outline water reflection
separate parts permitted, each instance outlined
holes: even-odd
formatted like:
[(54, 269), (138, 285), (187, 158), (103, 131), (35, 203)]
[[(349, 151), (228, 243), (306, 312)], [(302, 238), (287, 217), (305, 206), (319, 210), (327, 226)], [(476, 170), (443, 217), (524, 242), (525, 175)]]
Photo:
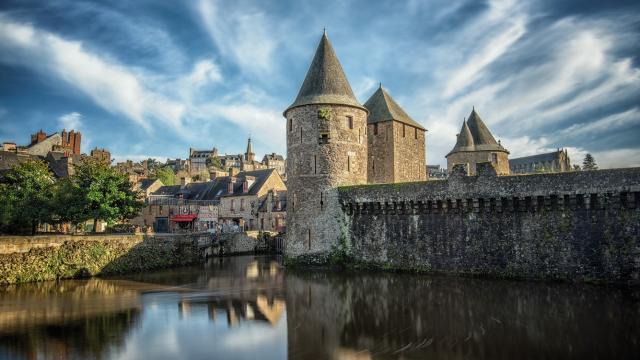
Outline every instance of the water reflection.
[(277, 258), (247, 256), (211, 260), (207, 265), (138, 274), (119, 278), (39, 283), (8, 287), (0, 290), (0, 358), (22, 359), (33, 358), (195, 359), (206, 358), (229, 359), (408, 359), (619, 358), (634, 358), (640, 349), (640, 290), (581, 285), (501, 281), (389, 274), (344, 274), (316, 271), (284, 273)]

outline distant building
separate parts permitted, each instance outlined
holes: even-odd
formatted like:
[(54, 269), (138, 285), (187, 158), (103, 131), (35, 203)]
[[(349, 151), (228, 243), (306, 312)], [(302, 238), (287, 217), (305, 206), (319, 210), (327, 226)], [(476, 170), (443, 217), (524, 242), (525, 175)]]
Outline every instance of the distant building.
[[(362, 141), (361, 135), (365, 136), (368, 147), (368, 183), (389, 183), (426, 180), (425, 129), (408, 115), (395, 101), (381, 85), (364, 105), (369, 112), (367, 130), (368, 134), (361, 134), (358, 129), (358, 141)], [(352, 121), (349, 117), (348, 122)]]
[(74, 174), (74, 165), (82, 162), (82, 155), (70, 154), (64, 152), (58, 151), (51, 151), (46, 155), (45, 159), (48, 164), (50, 169), (54, 174), (58, 178), (66, 178)]
[(258, 207), (257, 218), (257, 226), (258, 230), (264, 231), (285, 232), (286, 228), (286, 191), (269, 190), (267, 195)]
[(450, 172), (455, 164), (468, 164), (468, 170), (470, 175), (476, 175), (476, 164), (482, 162), (491, 162), (499, 175), (508, 175), (510, 171), (509, 166), (508, 152), (493, 136), (476, 111), (473, 109), (468, 119), (463, 122), (461, 130), (457, 136), (457, 140), (453, 149), (446, 155), (448, 172)]
[(557, 151), (512, 159), (509, 160), (510, 171), (514, 174), (521, 174), (541, 172), (564, 172), (571, 171), (572, 169), (569, 156), (566, 149), (558, 149)]
[(126, 160), (128, 161), (117, 163), (115, 166), (116, 169), (122, 173), (128, 175), (130, 181), (133, 185), (141, 180), (148, 178), (149, 174), (148, 168), (146, 162), (139, 163), (135, 163), (130, 160)]
[(189, 151), (189, 172), (194, 175), (206, 172), (208, 172), (207, 159), (211, 157), (218, 157), (218, 149), (214, 147), (213, 149), (209, 150), (198, 150), (190, 148)]
[(247, 149), (241, 162), (241, 171), (251, 171), (255, 170), (266, 169), (266, 165), (260, 162), (255, 160), (255, 154), (253, 151), (252, 145), (251, 138), (248, 138)]
[(150, 195), (152, 193), (156, 191), (164, 185), (160, 179), (144, 179), (135, 183), (132, 190), (141, 192), (142, 199), (147, 199)]
[(281, 155), (274, 153), (270, 153), (272, 154), (267, 154), (263, 156), (262, 162), (267, 168), (272, 169), (276, 169), (280, 175), (284, 178), (286, 178), (286, 163), (285, 158)]
[(104, 148), (100, 149), (96, 147), (90, 152), (90, 157), (91, 157), (100, 162), (107, 164), (111, 164), (111, 155), (109, 151), (105, 149)]
[(440, 165), (427, 165), (427, 177), (429, 180), (438, 179), (446, 179), (448, 175), (447, 170), (443, 168), (440, 168)]
[[(242, 172), (235, 176), (220, 176), (210, 181), (191, 183), (186, 177), (180, 185), (162, 186), (155, 191), (149, 194), (146, 206), (132, 223), (144, 227), (152, 227), (157, 232), (182, 232), (203, 231), (214, 228), (224, 229), (249, 230), (257, 229), (258, 210), (267, 198), (269, 191), (281, 192), (286, 190), (285, 186), (277, 172), (273, 169)], [(271, 211), (271, 219), (281, 218), (273, 225), (283, 227), (285, 215), (281, 211)]]

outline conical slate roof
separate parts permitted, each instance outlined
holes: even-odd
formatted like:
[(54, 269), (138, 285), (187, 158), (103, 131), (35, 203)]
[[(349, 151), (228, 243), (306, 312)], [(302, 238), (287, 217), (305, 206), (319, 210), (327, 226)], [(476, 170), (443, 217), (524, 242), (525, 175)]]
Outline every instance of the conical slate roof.
[(385, 121), (394, 120), (426, 131), (422, 126), (410, 117), (395, 101), (381, 85), (378, 89), (367, 101), (364, 106), (369, 111), (368, 122), (370, 124)]
[(457, 138), (456, 144), (447, 156), (455, 152), (468, 151), (495, 151), (508, 152), (505, 148), (500, 145), (495, 139), (476, 111), (473, 109), (468, 119), (463, 123), (460, 133)]
[(325, 32), (322, 37), (318, 46), (316, 52), (301, 88), (295, 101), (286, 110), (303, 105), (316, 104), (335, 104), (346, 105), (363, 108), (355, 97), (341, 65)]

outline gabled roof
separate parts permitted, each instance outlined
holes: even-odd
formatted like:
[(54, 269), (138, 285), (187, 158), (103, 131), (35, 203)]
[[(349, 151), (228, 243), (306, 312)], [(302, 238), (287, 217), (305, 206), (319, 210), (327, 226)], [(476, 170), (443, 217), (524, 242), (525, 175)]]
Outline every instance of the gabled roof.
[(473, 109), (468, 119), (464, 121), (460, 133), (457, 138), (456, 144), (447, 156), (456, 152), (481, 151), (495, 151), (508, 152), (502, 145), (498, 143), (482, 120), (477, 112)]
[[(233, 196), (252, 195), (256, 195), (262, 188), (266, 182), (266, 181), (274, 172), (278, 176), (276, 169), (260, 169), (262, 170), (245, 171), (241, 172), (237, 175), (237, 179), (234, 185), (232, 193), (227, 193), (223, 196)], [(243, 183), (246, 176), (250, 176), (254, 178), (254, 181), (247, 193), (243, 193)]]
[(301, 88), (295, 101), (285, 111), (295, 107), (312, 104), (336, 104), (353, 106), (364, 109), (355, 97), (341, 65), (325, 32), (322, 37), (318, 46), (316, 52)]
[(565, 150), (559, 150), (548, 153), (545, 153), (528, 156), (517, 158), (509, 159), (509, 166), (515, 165), (526, 164), (538, 162), (543, 162), (550, 161), (559, 160), (562, 155), (567, 151)]
[(370, 124), (385, 121), (394, 120), (423, 130), (427, 130), (414, 120), (403, 110), (380, 84), (380, 86), (364, 105), (369, 110), (368, 123)]

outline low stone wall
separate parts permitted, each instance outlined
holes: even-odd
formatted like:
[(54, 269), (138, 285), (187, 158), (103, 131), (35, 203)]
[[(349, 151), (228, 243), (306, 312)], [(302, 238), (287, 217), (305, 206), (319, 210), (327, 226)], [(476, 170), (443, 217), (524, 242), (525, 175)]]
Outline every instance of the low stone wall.
[(478, 164), (478, 176), (466, 176), (457, 169), (449, 179), (416, 183), (359, 186), (338, 188), (344, 221), (342, 241), (355, 260), (388, 267), (460, 274), (475, 274), (521, 278), (583, 280), (640, 284), (640, 168), (498, 177), (488, 164)]
[(0, 284), (9, 284), (16, 283), (132, 272), (197, 263), (203, 259), (203, 245), (210, 235), (196, 234), (187, 235), (158, 235), (154, 236), (138, 235), (45, 236), (34, 236), (18, 237), (14, 236), (0, 237)]

